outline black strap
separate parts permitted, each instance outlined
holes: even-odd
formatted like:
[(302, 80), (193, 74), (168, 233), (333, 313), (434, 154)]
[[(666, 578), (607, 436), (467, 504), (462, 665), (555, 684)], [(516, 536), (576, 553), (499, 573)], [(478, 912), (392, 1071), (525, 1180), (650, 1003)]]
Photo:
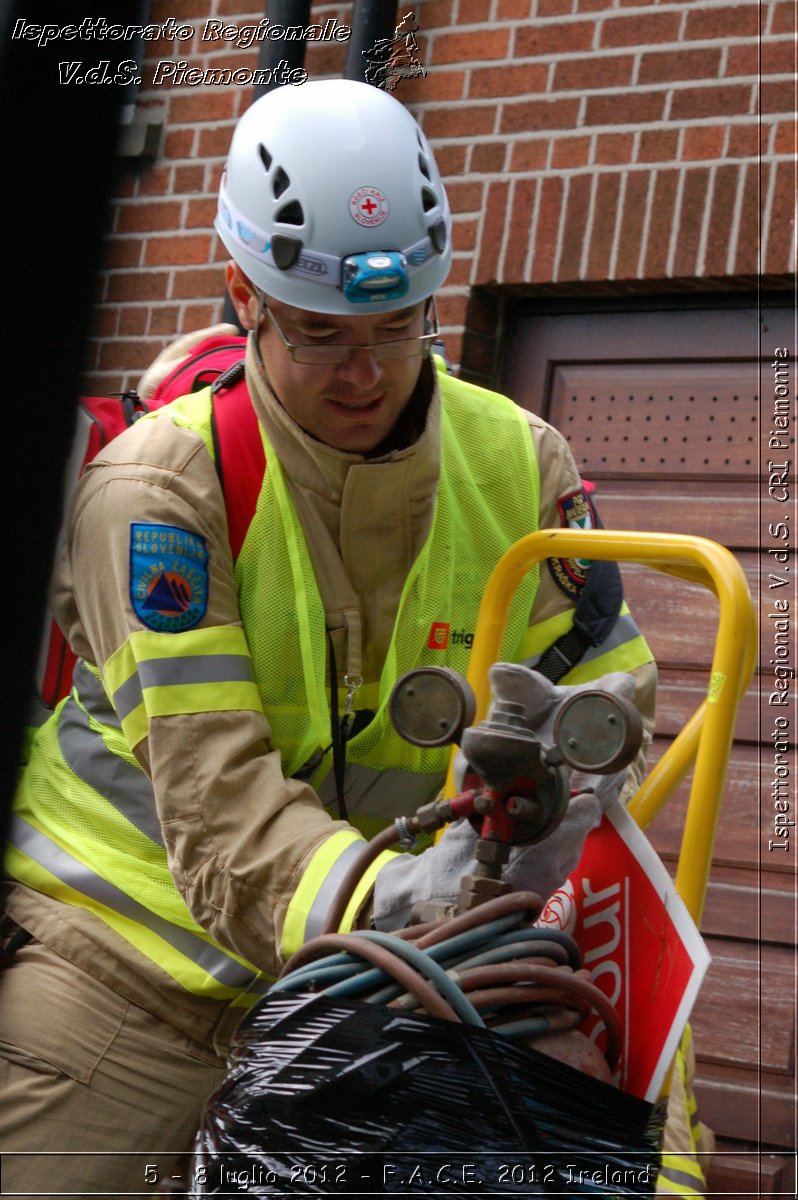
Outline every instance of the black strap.
[(619, 565), (615, 561), (595, 560), (591, 565), (587, 580), (575, 608), (573, 627), (554, 642), (543, 654), (534, 669), (555, 684), (579, 662), (590, 647), (600, 645), (610, 633), (619, 615), (623, 599), (623, 587)]

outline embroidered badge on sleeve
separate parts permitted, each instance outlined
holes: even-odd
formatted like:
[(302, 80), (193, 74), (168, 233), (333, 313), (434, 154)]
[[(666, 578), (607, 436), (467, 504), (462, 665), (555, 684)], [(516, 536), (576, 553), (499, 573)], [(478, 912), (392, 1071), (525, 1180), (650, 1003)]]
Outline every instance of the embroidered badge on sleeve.
[(197, 625), (206, 612), (208, 597), (208, 556), (205, 539), (199, 535), (176, 527), (132, 522), (130, 538), (130, 598), (135, 613), (146, 627), (157, 632), (181, 632)]
[[(589, 559), (560, 559), (548, 559), (549, 568), (556, 584), (569, 598), (577, 600), (586, 582), (591, 563)], [(583, 530), (587, 530), (597, 527), (591, 500), (586, 489), (582, 488), (567, 495), (558, 500), (558, 507), (563, 527)]]

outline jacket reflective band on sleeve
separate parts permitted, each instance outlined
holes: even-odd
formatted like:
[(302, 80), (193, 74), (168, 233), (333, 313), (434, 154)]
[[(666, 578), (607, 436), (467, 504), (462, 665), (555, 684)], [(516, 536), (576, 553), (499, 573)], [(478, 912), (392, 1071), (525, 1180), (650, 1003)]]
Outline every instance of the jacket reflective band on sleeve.
[[(610, 633), (598, 646), (589, 648), (578, 664), (567, 673), (559, 682), (563, 684), (574, 684), (591, 680), (611, 671), (631, 671), (645, 663), (653, 661), (652, 653), (629, 611), (628, 605), (624, 602), (619, 615)], [(525, 637), (522, 651), (523, 661), (532, 668), (552, 643), (572, 627), (574, 610), (568, 610), (529, 628)]]
[(129, 745), (133, 747), (146, 737), (148, 720), (157, 716), (170, 716), (189, 713), (243, 710), (263, 712), (244, 631), (233, 625), (196, 629), (177, 634), (137, 631), (106, 662), (103, 674), (106, 690), (111, 697)]
[[(313, 855), (288, 906), (282, 932), (281, 955), (285, 961), (307, 941), (319, 934), (338, 889), (346, 873), (367, 844), (355, 829), (344, 829), (329, 837)], [(351, 928), (356, 914), (371, 888), (376, 874), (395, 853), (387, 850), (377, 858), (364, 873), (355, 890), (339, 927), (340, 931), (345, 932)]]

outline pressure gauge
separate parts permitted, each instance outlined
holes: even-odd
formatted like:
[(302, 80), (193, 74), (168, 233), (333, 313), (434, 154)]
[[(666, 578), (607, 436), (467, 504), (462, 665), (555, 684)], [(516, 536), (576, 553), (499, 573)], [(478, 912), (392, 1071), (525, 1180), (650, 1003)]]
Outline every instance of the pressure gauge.
[(607, 692), (590, 689), (575, 694), (561, 709), (554, 724), (554, 741), (566, 764), (574, 770), (600, 774), (610, 774), (629, 764), (636, 756), (642, 743), (643, 726), (640, 714), (630, 701)]
[(460, 673), (450, 668), (430, 666), (413, 669), (401, 676), (395, 685), (389, 701), (389, 715), (394, 728), (404, 740), (419, 747), (430, 748), (458, 743), (463, 730), (473, 722), (476, 711), (476, 700), (470, 684)]

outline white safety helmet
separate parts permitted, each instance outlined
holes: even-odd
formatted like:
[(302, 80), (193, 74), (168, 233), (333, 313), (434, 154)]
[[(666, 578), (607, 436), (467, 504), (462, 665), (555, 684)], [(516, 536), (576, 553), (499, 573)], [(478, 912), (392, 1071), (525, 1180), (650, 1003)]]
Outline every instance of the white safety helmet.
[(451, 265), (451, 217), (445, 191), (428, 142), (410, 113), (389, 93), (366, 83), (337, 79), (278, 87), (253, 103), (236, 125), (221, 186), (215, 227), (231, 257), (253, 283), (267, 295), (292, 306), (327, 314), (383, 313), (410, 306), (431, 296), (443, 284)]

